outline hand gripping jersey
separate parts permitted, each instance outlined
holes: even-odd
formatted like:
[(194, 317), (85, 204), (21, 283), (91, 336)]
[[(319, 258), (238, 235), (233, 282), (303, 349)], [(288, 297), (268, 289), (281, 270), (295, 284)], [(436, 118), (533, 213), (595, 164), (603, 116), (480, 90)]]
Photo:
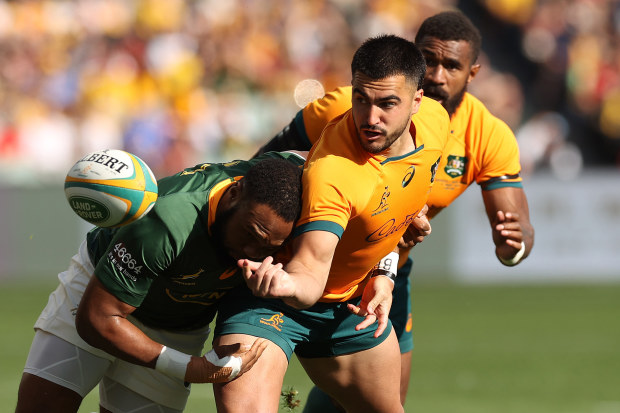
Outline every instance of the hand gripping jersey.
[(428, 114), (425, 120), (415, 114), (411, 132), (416, 144), (416, 149), (406, 155), (391, 158), (366, 152), (360, 145), (351, 111), (347, 112), (325, 127), (321, 138), (313, 147), (308, 157), (302, 178), (303, 186), (302, 213), (295, 230), (296, 235), (305, 231), (320, 230), (332, 232), (340, 237), (332, 263), (326, 287), (321, 300), (325, 302), (342, 301), (361, 295), (367, 274), (378, 261), (394, 249), (405, 230), (426, 202), (449, 131), (449, 119), (447, 113), (442, 109)]
[(217, 206), (225, 190), (234, 182), (242, 178), (252, 165), (267, 157), (285, 158), (298, 165), (303, 165), (304, 160), (295, 154), (270, 152), (251, 161), (238, 161), (222, 164), (202, 164), (158, 181), (159, 197), (152, 211), (145, 217), (129, 225), (115, 229), (95, 228), (87, 236), (90, 259), (95, 266), (95, 274), (108, 290), (120, 300), (137, 308), (132, 315), (148, 326), (173, 330), (185, 330), (198, 328), (209, 324), (215, 315), (217, 302), (228, 290), (242, 282), (242, 278), (237, 272), (236, 262), (228, 257), (211, 235), (210, 228), (214, 220)]

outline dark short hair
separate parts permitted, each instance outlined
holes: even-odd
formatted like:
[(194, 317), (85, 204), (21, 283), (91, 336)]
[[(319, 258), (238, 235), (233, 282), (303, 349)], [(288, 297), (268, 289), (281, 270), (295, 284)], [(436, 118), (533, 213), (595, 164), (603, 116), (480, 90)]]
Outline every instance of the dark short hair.
[(372, 79), (382, 79), (396, 75), (403, 75), (420, 89), (422, 84), (426, 67), (423, 56), (413, 42), (394, 35), (381, 35), (367, 39), (358, 49), (354, 55), (351, 65), (351, 70), (353, 77), (358, 72), (362, 73)]
[(273, 158), (263, 160), (254, 165), (248, 170), (243, 179), (242, 194), (243, 200), (266, 205), (273, 209), (276, 214), (287, 222), (292, 222), (296, 220), (300, 214), (301, 204), (301, 180), (302, 168), (286, 160)]
[(481, 49), (481, 34), (468, 17), (459, 11), (447, 11), (439, 13), (428, 18), (423, 22), (418, 31), (415, 38), (415, 42), (418, 43), (425, 37), (434, 37), (443, 41), (465, 41), (469, 43), (471, 47), (472, 55), (471, 63), (473, 64), (477, 59)]

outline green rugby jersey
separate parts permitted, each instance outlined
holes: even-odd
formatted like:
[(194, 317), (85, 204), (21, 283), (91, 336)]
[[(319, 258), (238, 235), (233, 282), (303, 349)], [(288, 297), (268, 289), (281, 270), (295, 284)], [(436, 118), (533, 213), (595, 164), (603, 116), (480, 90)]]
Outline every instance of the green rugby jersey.
[(265, 158), (283, 158), (301, 166), (304, 161), (298, 154), (270, 152), (249, 161), (236, 161), (218, 164), (202, 164), (158, 181), (158, 198), (154, 207), (146, 216), (128, 225), (116, 229), (94, 228), (87, 236), (89, 254), (95, 268), (95, 276), (103, 283), (107, 290), (120, 300), (137, 308), (132, 315), (151, 327), (179, 330), (195, 329), (209, 324), (215, 315), (217, 302), (227, 291), (243, 282), (235, 261), (226, 254), (212, 237), (208, 229), (214, 220), (217, 204), (224, 191), (230, 184), (244, 176), (250, 167)]

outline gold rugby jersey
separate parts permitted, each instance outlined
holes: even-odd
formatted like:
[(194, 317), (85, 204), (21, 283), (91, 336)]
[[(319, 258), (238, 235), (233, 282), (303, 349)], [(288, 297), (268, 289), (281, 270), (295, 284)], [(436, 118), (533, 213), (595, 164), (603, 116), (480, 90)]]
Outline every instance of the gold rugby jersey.
[(449, 132), (449, 117), (439, 104), (441, 110), (429, 115), (425, 122), (414, 122), (411, 127), (411, 133), (415, 140), (416, 149), (408, 154), (392, 158), (368, 153), (361, 146), (350, 109), (324, 128), (321, 138), (313, 147), (304, 166), (302, 212), (294, 234), (315, 230), (329, 231), (340, 237), (332, 263), (326, 287), (320, 302), (344, 301), (362, 294), (368, 273), (378, 261), (395, 248), (404, 231), (426, 202)]

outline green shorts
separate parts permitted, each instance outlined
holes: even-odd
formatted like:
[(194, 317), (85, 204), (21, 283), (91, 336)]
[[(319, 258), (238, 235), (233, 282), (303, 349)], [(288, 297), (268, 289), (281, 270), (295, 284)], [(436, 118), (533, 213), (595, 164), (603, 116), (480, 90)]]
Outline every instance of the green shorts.
[(414, 346), (412, 327), (412, 308), (410, 292), (411, 285), (409, 276), (412, 268), (413, 262), (411, 258), (408, 258), (404, 266), (399, 269), (397, 275), (393, 292), (393, 299), (392, 306), (389, 317), (392, 323), (399, 342), (400, 352), (405, 353), (413, 350)]
[(347, 303), (359, 304), (360, 297), (341, 303), (318, 303), (306, 310), (297, 310), (276, 299), (265, 299), (253, 296), (248, 287), (242, 286), (231, 291), (220, 301), (214, 336), (232, 334), (245, 334), (268, 339), (280, 347), (289, 359), (294, 351), (298, 356), (306, 358), (329, 357), (353, 353), (373, 348), (383, 342), (390, 334), (392, 327), (390, 322), (380, 338), (373, 337), (377, 327), (377, 322), (358, 332), (354, 327), (364, 320), (361, 317), (351, 314), (347, 308)]

